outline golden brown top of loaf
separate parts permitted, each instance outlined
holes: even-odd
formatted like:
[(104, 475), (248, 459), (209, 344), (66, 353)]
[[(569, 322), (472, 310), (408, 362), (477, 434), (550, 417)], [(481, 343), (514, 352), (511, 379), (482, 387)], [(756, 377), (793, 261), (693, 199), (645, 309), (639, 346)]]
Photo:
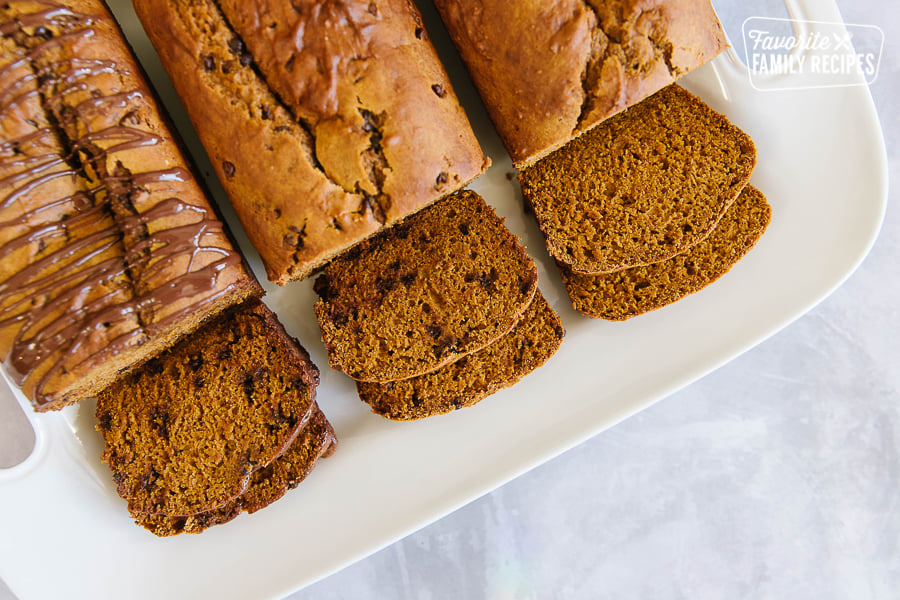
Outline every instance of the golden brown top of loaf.
[(184, 1), (135, 0), (136, 10), (174, 83), (251, 240), (263, 258), (270, 279), (281, 284), (304, 277), (347, 248), (464, 185), (484, 171), (488, 165), (413, 4), (404, 0), (324, 2), (320, 0)]
[(726, 47), (725, 36), (709, 0), (518, 0), (512, 3), (501, 0), (434, 0), (476, 84), (495, 125), (518, 169), (527, 166), (610, 116), (654, 93), (690, 70), (706, 63)]
[(0, 346), (6, 371), (40, 410), (59, 408), (100, 391), (122, 371), (156, 353), (196, 327), (206, 317), (261, 290), (245, 266), (193, 176), (162, 118), (129, 50), (103, 3), (95, 0), (11, 1), (0, 6), (0, 82)]

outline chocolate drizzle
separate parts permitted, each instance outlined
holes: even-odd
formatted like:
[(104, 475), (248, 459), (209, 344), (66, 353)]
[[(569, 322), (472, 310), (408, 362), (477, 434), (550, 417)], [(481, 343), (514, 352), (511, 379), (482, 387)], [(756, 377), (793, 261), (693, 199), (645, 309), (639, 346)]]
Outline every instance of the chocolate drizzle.
[[(241, 259), (228, 243), (222, 224), (206, 205), (198, 206), (179, 197), (180, 192), (195, 184), (189, 171), (177, 166), (131, 172), (144, 161), (129, 155), (149, 147), (172, 143), (157, 128), (141, 121), (152, 101), (139, 83), (135, 90), (97, 83), (98, 78), (117, 78), (120, 83), (135, 81), (131, 66), (113, 58), (72, 57), (75, 46), (85, 46), (104, 34), (92, 18), (48, 0), (6, 3), (0, 15), (3, 53), (0, 57), (0, 211), (0, 344), (7, 372), (20, 387), (34, 377), (32, 400), (38, 408), (61, 401), (52, 381), (140, 344), (176, 325), (184, 317), (232, 290), (231, 278), (222, 280), (223, 272), (241, 268)], [(38, 11), (9, 17), (21, 5)]]

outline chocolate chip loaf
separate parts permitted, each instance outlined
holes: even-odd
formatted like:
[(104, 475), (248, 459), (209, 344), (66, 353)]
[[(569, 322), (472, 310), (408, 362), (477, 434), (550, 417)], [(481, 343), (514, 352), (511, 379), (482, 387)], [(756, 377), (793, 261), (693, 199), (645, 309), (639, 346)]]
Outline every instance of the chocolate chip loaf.
[(350, 0), (330, 3), (319, 0), (134, 0), (135, 8), (176, 88), (249, 237), (263, 259), (270, 279), (280, 284), (301, 279), (349, 247), (461, 187), (484, 171), (489, 163), (483, 155), (413, 4), (405, 0)]
[(700, 290), (720, 278), (750, 251), (765, 231), (771, 219), (771, 208), (762, 193), (748, 184), (707, 238), (687, 251), (662, 262), (601, 275), (586, 275), (575, 273), (561, 265), (562, 276), (575, 309), (590, 317), (621, 321), (663, 307)]
[(248, 492), (253, 473), (268, 466), (289, 448), (316, 412), (314, 400), (319, 375), (304, 349), (286, 333), (274, 314), (256, 300), (223, 313), (183, 341), (103, 391), (98, 397), (96, 414), (105, 444), (103, 459), (111, 467), (119, 495), (128, 502), (129, 513), (139, 521), (150, 515), (184, 517), (216, 510)]
[(420, 212), (330, 263), (314, 283), (320, 298), (314, 306), (331, 366), (360, 381), (388, 382), (420, 375), (437, 369), (482, 348), (509, 332), (522, 316), (536, 294), (537, 268), (515, 237), (478, 194), (466, 189)]
[(648, 96), (713, 58), (726, 47), (725, 35), (709, 0), (486, 0), (434, 0), (439, 12), (481, 95), (485, 105), (517, 168), (528, 166), (605, 119)]
[(98, 0), (9, 0), (0, 6), (0, 250), (0, 350), (7, 373), (39, 411), (56, 409), (100, 392), (123, 371), (163, 350), (219, 311), (262, 292), (232, 244), (222, 224), (194, 178), (141, 75), (141, 71), (104, 4)]
[(689, 249), (705, 238), (748, 182), (756, 163), (756, 150), (750, 136), (675, 83), (569, 143), (519, 174), (523, 195), (535, 214), (552, 256), (575, 272), (597, 274), (663, 261)]

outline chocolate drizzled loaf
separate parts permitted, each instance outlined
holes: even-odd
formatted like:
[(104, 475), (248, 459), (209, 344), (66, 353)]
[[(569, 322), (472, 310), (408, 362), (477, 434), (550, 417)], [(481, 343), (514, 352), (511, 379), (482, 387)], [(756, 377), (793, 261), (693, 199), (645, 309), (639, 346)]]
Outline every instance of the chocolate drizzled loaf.
[[(150, 515), (180, 518), (216, 510), (247, 493), (254, 473), (270, 465), (292, 445), (317, 412), (314, 400), (319, 373), (297, 341), (287, 335), (275, 316), (258, 300), (230, 309), (172, 348), (119, 381), (99, 395), (96, 414), (105, 443), (103, 458), (112, 470), (118, 493), (127, 501), (130, 514), (140, 521)], [(268, 476), (282, 476), (269, 472), (256, 479), (256, 486), (267, 486)], [(286, 486), (302, 470), (297, 465), (292, 476), (284, 475)], [(299, 452), (311, 441), (301, 437)], [(246, 500), (248, 509), (256, 490)], [(308, 456), (314, 462), (320, 453)], [(237, 512), (246, 506), (242, 500)]]
[(154, 355), (200, 325), (208, 317), (261, 291), (192, 175), (143, 80), (139, 68), (107, 10), (99, 0), (11, 0), (0, 5), (0, 275), (0, 349), (7, 372), (39, 410), (56, 409), (101, 391), (122, 371)]
[(771, 219), (771, 208), (763, 195), (753, 186), (747, 185), (707, 238), (687, 251), (662, 262), (601, 275), (584, 275), (573, 272), (562, 265), (560, 270), (575, 309), (588, 316), (610, 320), (625, 320), (670, 304), (711, 284), (726, 273), (751, 250), (765, 231)]
[(438, 10), (481, 95), (485, 105), (517, 168), (528, 166), (605, 119), (648, 96), (706, 62), (726, 48), (726, 38), (709, 0), (491, 0), (434, 0)]
[(314, 283), (320, 299), (314, 306), (331, 366), (360, 381), (387, 382), (425, 374), (478, 350), (510, 331), (530, 304), (536, 292), (537, 274), (535, 265), (514, 236), (479, 195), (466, 189), (420, 212), (330, 263)]
[(483, 155), (413, 4), (405, 0), (323, 2), (319, 0), (135, 0), (135, 9), (172, 80), (249, 237), (263, 259), (270, 279), (280, 284), (301, 279), (347, 248), (461, 187), (484, 171), (489, 163)]
[(756, 150), (750, 136), (675, 83), (587, 133), (518, 174), (525, 200), (533, 209), (552, 257), (579, 273), (598, 274), (661, 261), (682, 253), (704, 239), (748, 182), (756, 163)]

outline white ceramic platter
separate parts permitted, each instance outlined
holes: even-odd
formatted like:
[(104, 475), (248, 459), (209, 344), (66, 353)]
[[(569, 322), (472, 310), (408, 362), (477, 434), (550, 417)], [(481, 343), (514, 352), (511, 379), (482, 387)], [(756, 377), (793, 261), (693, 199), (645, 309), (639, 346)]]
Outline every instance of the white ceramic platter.
[[(759, 162), (752, 182), (767, 195), (773, 207), (773, 222), (757, 247), (718, 283), (672, 306), (622, 324), (588, 320), (572, 310), (535, 225), (524, 214), (510, 164), (445, 37), (435, 37), (493, 168), (473, 186), (498, 210), (540, 265), (540, 288), (561, 315), (568, 333), (558, 354), (518, 385), (471, 408), (422, 422), (392, 423), (373, 414), (358, 399), (350, 379), (329, 370), (312, 310), (313, 296), (310, 281), (279, 289), (269, 284), (267, 301), (323, 368), (319, 402), (337, 430), (341, 445), (333, 457), (321, 462), (306, 482), (268, 509), (194, 536), (159, 539), (132, 524), (100, 460), (101, 442), (94, 429), (93, 406), (85, 405), (45, 416), (26, 411), (36, 433), (35, 451), (22, 465), (0, 472), (0, 575), (21, 600), (126, 598), (279, 598), (335, 571), (408, 534), (596, 434), (715, 369), (789, 324), (833, 291), (859, 265), (877, 235), (887, 203), (887, 174), (884, 144), (873, 104), (865, 87), (773, 92), (755, 91), (735, 54), (724, 55), (689, 77), (684, 84), (751, 134), (758, 146)], [(196, 157), (202, 156), (167, 82), (126, 1), (110, 2)], [(809, 20), (841, 21), (836, 5), (826, 0), (791, 0), (792, 11)], [(258, 274), (264, 276), (258, 260), (228, 210), (225, 210)], [(426, 22), (437, 35), (435, 15), (426, 12)]]

